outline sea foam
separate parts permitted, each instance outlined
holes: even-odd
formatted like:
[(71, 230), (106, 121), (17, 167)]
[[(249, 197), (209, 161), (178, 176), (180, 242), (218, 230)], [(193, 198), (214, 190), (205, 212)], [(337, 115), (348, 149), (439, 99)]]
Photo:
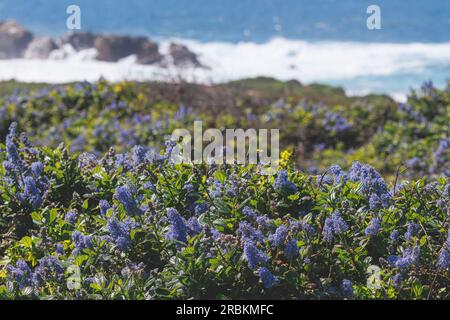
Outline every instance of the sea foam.
[[(430, 78), (440, 85), (444, 85), (446, 80), (450, 75), (450, 43), (378, 43), (344, 42), (310, 42), (275, 38), (268, 42), (259, 44), (250, 42), (231, 43), (219, 42), (203, 42), (181, 39), (168, 39), (160, 42), (162, 52), (166, 51), (170, 42), (182, 43), (198, 54), (201, 62), (210, 68), (200, 69), (188, 68), (180, 69), (170, 65), (165, 67), (137, 65), (132, 55), (115, 63), (95, 61), (95, 49), (90, 49), (79, 52), (64, 48), (52, 53), (50, 60), (33, 60), (17, 59), (0, 61), (0, 80), (16, 79), (17, 81), (59, 83), (85, 80), (95, 81), (102, 77), (110, 81), (131, 80), (144, 81), (148, 80), (169, 81), (185, 80), (200, 83), (217, 83), (251, 77), (262, 76), (273, 77), (282, 80), (296, 79), (306, 84), (316, 82), (340, 85), (353, 94), (376, 92), (394, 93), (398, 96), (408, 91), (410, 86), (421, 84), (410, 81), (391, 89), (378, 82), (395, 83), (398, 76), (424, 81)], [(360, 80), (364, 78), (364, 86)]]

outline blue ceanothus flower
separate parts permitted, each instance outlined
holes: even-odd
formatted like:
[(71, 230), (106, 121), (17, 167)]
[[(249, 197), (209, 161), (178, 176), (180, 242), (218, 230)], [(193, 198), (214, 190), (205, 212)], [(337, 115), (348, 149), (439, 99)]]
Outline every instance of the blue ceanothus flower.
[(418, 264), (420, 256), (420, 246), (416, 246), (412, 248), (406, 248), (403, 252), (402, 257), (392, 256), (389, 257), (388, 261), (389, 261), (396, 267), (402, 270), (412, 266)]
[(325, 129), (330, 132), (341, 133), (348, 131), (352, 127), (351, 125), (346, 118), (337, 113), (329, 111), (328, 110), (325, 114), (324, 118), (322, 121), (322, 123)]
[(8, 174), (14, 174), (14, 171), (22, 172), (24, 168), (23, 162), (20, 157), (18, 149), (16, 144), (15, 139), (17, 139), (17, 134), (16, 129), (18, 124), (14, 122), (9, 126), (9, 132), (6, 138), (6, 154), (7, 152), (8, 163), (3, 166), (9, 170)]
[(187, 194), (195, 192), (195, 188), (193, 184), (191, 183), (186, 183), (183, 188), (186, 192)]
[(265, 264), (269, 259), (269, 258), (265, 253), (258, 249), (256, 245), (251, 241), (247, 240), (244, 244), (244, 257), (247, 262), (248, 262), (248, 266), (251, 270), (255, 270), (260, 263)]
[(19, 192), (17, 195), (19, 199), (22, 203), (27, 202), (31, 205), (33, 209), (36, 209), (41, 206), (42, 202), (42, 198), (40, 190), (37, 187), (36, 182), (34, 178), (30, 176), (26, 176), (23, 180), (23, 192)]
[(269, 289), (279, 284), (280, 282), (277, 277), (276, 277), (265, 267), (261, 267), (258, 271), (259, 276), (264, 287), (264, 288)]
[(147, 150), (143, 147), (138, 145), (139, 146), (134, 146), (131, 153), (131, 158), (132, 160), (134, 165), (136, 166), (140, 164), (144, 163), (144, 162), (146, 158), (146, 154)]
[(362, 164), (357, 161), (355, 161), (352, 165), (348, 175), (350, 180), (361, 183), (361, 190), (362, 194), (366, 196), (369, 201), (369, 205), (371, 209), (377, 209), (381, 207), (388, 207), (391, 200), (391, 196), (390, 191), (386, 183), (380, 174), (371, 166)]
[(195, 205), (194, 210), (195, 214), (198, 216), (208, 211), (209, 207), (207, 203), (202, 203)]
[(365, 230), (366, 237), (367, 236), (376, 236), (378, 233), (381, 227), (381, 222), (379, 218), (373, 218), (369, 225)]
[(167, 216), (171, 224), (168, 232), (166, 235), (166, 239), (174, 241), (183, 242), (185, 243), (187, 240), (188, 228), (187, 228), (185, 219), (179, 214), (177, 210), (173, 208), (169, 208), (168, 210), (167, 208)]
[(243, 241), (250, 241), (262, 243), (264, 242), (264, 236), (261, 230), (254, 228), (251, 224), (246, 221), (241, 221), (237, 230), (237, 234), (241, 237)]
[(395, 288), (400, 288), (401, 284), (403, 280), (403, 277), (401, 273), (398, 273), (396, 274), (392, 277), (393, 285)]
[(58, 244), (55, 245), (55, 251), (57, 254), (58, 255), (64, 255), (65, 253), (64, 247), (63, 244), (58, 243)]
[(76, 255), (84, 249), (91, 248), (92, 246), (92, 237), (88, 235), (84, 235), (82, 234), (78, 231), (74, 231), (72, 234), (72, 240), (74, 244), (74, 249), (72, 253), (74, 255)]
[(19, 288), (23, 288), (31, 285), (32, 279), (32, 272), (30, 268), (26, 262), (22, 260), (18, 260), (15, 265), (15, 267), (9, 264), (6, 268), (9, 274), (19, 286)]
[(399, 240), (400, 233), (399, 231), (395, 229), (395, 230), (392, 231), (390, 235), (390, 239), (395, 243)]
[(287, 259), (291, 261), (299, 255), (299, 250), (297, 240), (293, 239), (289, 241), (288, 241), (285, 247), (284, 252), (285, 255)]
[(126, 213), (131, 216), (141, 215), (142, 213), (133, 197), (131, 192), (128, 186), (120, 186), (116, 188), (116, 191), (115, 195), (118, 201), (122, 204), (124, 208)]
[(411, 240), (413, 237), (417, 235), (419, 229), (419, 225), (415, 223), (409, 223), (407, 229), (406, 234), (405, 232), (404, 236), (407, 240)]
[(251, 220), (256, 220), (258, 216), (258, 215), (255, 210), (247, 206), (245, 207), (244, 207), (242, 211), (245, 216)]
[(77, 212), (73, 211), (70, 211), (66, 213), (65, 217), (65, 221), (73, 225), (76, 224), (78, 217)]
[(297, 192), (297, 188), (295, 184), (292, 182), (288, 180), (288, 175), (287, 171), (283, 170), (279, 172), (278, 172), (277, 176), (275, 179), (274, 184), (274, 188), (278, 193), (282, 195), (287, 196), (291, 195)]
[(155, 186), (152, 182), (149, 181), (145, 183), (143, 187), (147, 190), (148, 190), (154, 193), (157, 193), (157, 190)]
[(102, 215), (106, 215), (108, 211), (111, 207), (111, 205), (105, 200), (100, 200), (99, 203), (100, 214)]
[(331, 165), (329, 169), (327, 170), (327, 174), (325, 174), (319, 177), (317, 181), (319, 185), (330, 185), (334, 184), (345, 183), (348, 179), (347, 175), (342, 169), (339, 165), (333, 164), (335, 165)]
[(57, 257), (53, 256), (48, 256), (39, 260), (39, 264), (33, 272), (32, 277), (32, 281), (35, 287), (39, 287), (39, 286), (44, 284), (51, 280), (61, 281), (63, 278), (65, 270), (63, 264)]
[(445, 242), (443, 247), (440, 252), (437, 263), (437, 266), (442, 269), (446, 269), (450, 267), (450, 229), (448, 229), (446, 242)]
[(316, 233), (316, 231), (313, 226), (312, 226), (307, 222), (300, 220), (298, 221), (292, 221), (290, 225), (290, 229), (296, 232), (301, 231), (302, 231), (309, 235), (315, 235)]
[(44, 167), (42, 163), (43, 162), (33, 162), (31, 166), (31, 170), (35, 178), (38, 178), (41, 174), (43, 171)]
[(201, 233), (203, 230), (203, 228), (196, 217), (192, 217), (188, 220), (187, 225), (188, 233), (191, 237)]
[(442, 269), (446, 269), (449, 268), (450, 264), (450, 257), (449, 250), (446, 248), (442, 248), (439, 255), (437, 263), (437, 266)]
[(353, 289), (353, 285), (351, 281), (347, 279), (344, 279), (342, 282), (342, 292), (345, 297), (352, 297), (354, 293)]
[(119, 250), (124, 252), (128, 250), (132, 244), (132, 240), (130, 234), (131, 230), (135, 228), (135, 223), (131, 219), (127, 219), (124, 221), (119, 221), (114, 218), (108, 220), (107, 225), (110, 237), (113, 242)]
[(273, 247), (279, 247), (283, 246), (287, 238), (288, 234), (289, 231), (287, 227), (283, 225), (280, 225), (276, 230), (274, 234), (270, 235), (268, 239), (272, 246)]
[(341, 216), (340, 212), (339, 211), (335, 211), (331, 217), (326, 218), (323, 230), (324, 239), (328, 242), (332, 242), (334, 240), (334, 236), (337, 235), (344, 233), (348, 230), (348, 226)]
[(347, 180), (347, 175), (342, 169), (339, 165), (338, 165), (335, 164), (330, 166), (330, 172), (332, 173), (334, 180), (335, 183), (342, 182), (346, 182)]

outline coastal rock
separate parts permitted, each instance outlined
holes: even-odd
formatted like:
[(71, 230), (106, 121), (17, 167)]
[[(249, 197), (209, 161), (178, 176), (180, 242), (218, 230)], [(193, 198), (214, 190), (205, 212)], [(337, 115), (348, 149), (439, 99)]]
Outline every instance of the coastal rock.
[(151, 64), (160, 63), (164, 57), (159, 53), (159, 49), (157, 44), (153, 42), (149, 41), (147, 41), (143, 43), (141, 52), (138, 54), (137, 61), (138, 63), (147, 65)]
[(0, 59), (18, 58), (23, 57), (24, 52), (27, 47), (33, 39), (32, 33), (27, 30), (16, 22), (17, 21), (10, 21), (0, 22)]
[(61, 39), (63, 44), (70, 44), (76, 51), (80, 51), (86, 49), (93, 48), (96, 37), (97, 36), (93, 34), (88, 32), (71, 32), (67, 34)]
[(54, 40), (49, 37), (43, 37), (41, 38), (36, 38), (30, 43), (25, 52), (24, 57), (28, 59), (48, 59), (52, 51), (56, 50), (58, 47), (55, 42)]
[(201, 63), (200, 63), (196, 54), (189, 50), (186, 46), (179, 44), (171, 43), (169, 49), (169, 54), (172, 58), (173, 63), (175, 66), (182, 67), (203, 67)]
[(98, 60), (114, 62), (131, 55), (137, 55), (138, 62), (144, 64), (152, 64), (161, 61), (162, 57), (159, 53), (157, 44), (149, 41), (146, 37), (134, 37), (114, 35), (101, 35), (96, 38), (94, 43), (98, 53), (97, 58)]

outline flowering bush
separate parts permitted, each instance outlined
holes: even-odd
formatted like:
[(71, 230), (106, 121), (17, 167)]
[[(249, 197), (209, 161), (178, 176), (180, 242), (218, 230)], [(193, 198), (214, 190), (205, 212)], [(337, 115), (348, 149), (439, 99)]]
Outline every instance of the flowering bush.
[[(122, 153), (107, 149), (102, 135), (89, 133), (93, 126), (86, 127), (84, 149), (94, 153), (80, 153), (62, 144), (55, 148), (51, 141), (77, 139), (77, 135), (69, 132), (53, 135), (64, 119), (48, 120), (47, 124), (34, 124), (29, 132), (48, 124), (48, 137), (39, 133), (35, 140), (43, 143), (48, 139), (48, 146), (34, 146), (13, 122), (5, 134), (5, 144), (0, 153), (0, 299), (187, 299), (194, 298), (227, 299), (273, 298), (278, 299), (448, 299), (450, 294), (449, 268), (450, 234), (449, 227), (450, 181), (442, 170), (410, 182), (384, 175), (371, 166), (356, 161), (346, 170), (335, 164), (317, 174), (306, 174), (291, 161), (289, 152), (282, 153), (280, 171), (274, 176), (263, 176), (259, 166), (211, 165), (174, 165), (163, 151), (157, 152), (147, 146), (151, 139), (131, 124), (128, 128), (137, 134), (138, 139), (129, 144), (121, 142), (122, 130), (90, 111), (87, 121), (77, 117), (84, 104), (77, 101), (78, 110), (72, 111), (77, 121), (103, 122), (113, 145), (117, 144)], [(52, 117), (58, 117), (53, 103), (79, 95), (98, 107), (97, 112), (104, 115), (105, 100), (115, 99), (116, 103), (105, 108), (112, 108), (122, 124), (141, 110), (124, 108), (114, 95), (127, 92), (100, 84), (104, 89), (85, 85), (83, 93), (58, 94), (48, 107), (51, 111), (36, 108)], [(326, 123), (337, 135), (352, 129), (353, 125), (333, 115), (327, 115), (335, 124)], [(33, 102), (21, 110), (32, 122)], [(407, 133), (398, 131), (399, 139)], [(153, 132), (155, 139), (163, 139)]]
[[(290, 93), (290, 84), (286, 83), (286, 96), (279, 100), (258, 98), (272, 86), (279, 87), (282, 83), (273, 84), (269, 81), (265, 88), (258, 89), (261, 84), (255, 83), (246, 97), (232, 91), (233, 85), (207, 88), (217, 96), (205, 98), (202, 89), (180, 88), (187, 93), (176, 101), (173, 97), (161, 96), (161, 92), (172, 92), (175, 97), (179, 94), (168, 86), (128, 83), (110, 84), (104, 81), (61, 86), (46, 86), (36, 91), (18, 91), (8, 96), (0, 97), (0, 139), (4, 142), (11, 122), (17, 122), (20, 130), (25, 130), (33, 143), (55, 148), (63, 141), (71, 152), (88, 152), (99, 158), (113, 146), (117, 153), (128, 152), (136, 146), (134, 158), (141, 158), (145, 153), (144, 148), (137, 146), (153, 147), (159, 150), (165, 141), (165, 136), (169, 135), (177, 128), (192, 128), (193, 120), (203, 120), (205, 128), (281, 128), (280, 135), (281, 148), (295, 150), (293, 159), (301, 170), (313, 173), (322, 172), (335, 163), (347, 169), (356, 160), (370, 164), (382, 174), (395, 176), (400, 172), (405, 177), (412, 179), (428, 176), (449, 175), (450, 149), (448, 126), (450, 119), (450, 86), (442, 90), (433, 87), (432, 83), (427, 83), (420, 89), (411, 93), (407, 103), (398, 105), (387, 97), (374, 95), (363, 98), (348, 98), (337, 90), (313, 85), (300, 87), (304, 91)], [(193, 100), (191, 96), (199, 96), (192, 107), (184, 105), (182, 100)], [(327, 101), (332, 105), (325, 105), (320, 101)], [(213, 105), (203, 105), (211, 100)], [(282, 90), (275, 95), (284, 94)]]
[[(429, 185), (420, 180), (392, 189), (373, 168), (356, 162), (347, 173), (335, 165), (326, 176), (306, 176), (288, 164), (274, 177), (260, 175), (258, 167), (173, 165), (163, 154), (156, 160), (146, 155), (137, 162), (133, 152), (120, 156), (112, 152), (99, 159), (91, 158), (89, 162), (71, 155), (63, 146), (56, 149), (36, 148), (23, 143), (13, 125), (7, 138), (1, 179), (2, 270), (0, 274), (0, 297), (5, 298), (71, 298), (75, 299), (218, 298), (447, 298), (449, 293), (449, 257), (450, 239), (447, 210), (450, 204), (450, 183), (444, 177)], [(217, 193), (215, 187), (224, 185), (223, 192)], [(374, 205), (374, 195), (381, 200)]]

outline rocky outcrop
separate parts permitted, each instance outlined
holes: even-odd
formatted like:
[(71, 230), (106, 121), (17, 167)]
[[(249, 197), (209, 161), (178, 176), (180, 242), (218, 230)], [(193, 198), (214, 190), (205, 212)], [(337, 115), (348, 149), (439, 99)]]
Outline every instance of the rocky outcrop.
[(86, 49), (93, 48), (95, 43), (96, 35), (93, 34), (88, 32), (71, 32), (67, 34), (61, 39), (61, 40), (63, 44), (69, 44), (77, 51), (83, 50)]
[(184, 45), (173, 43), (170, 44), (167, 55), (164, 56), (160, 53), (158, 44), (150, 40), (146, 37), (137, 37), (122, 35), (99, 35), (88, 32), (71, 32), (59, 39), (53, 39), (49, 37), (41, 37), (33, 39), (33, 34), (14, 21), (7, 21), (5, 22), (0, 22), (0, 59), (20, 58), (24, 57), (28, 59), (64, 59), (73, 55), (82, 50), (86, 50), (87, 59), (96, 59), (102, 61), (115, 62), (131, 55), (136, 55), (136, 63), (147, 65), (157, 64), (161, 67), (165, 67), (171, 63), (176, 67), (182, 68), (186, 67), (205, 68), (200, 62), (197, 55)]
[(189, 50), (186, 46), (179, 44), (171, 43), (169, 49), (169, 54), (171, 57), (174, 65), (180, 67), (203, 67), (201, 63), (200, 63), (196, 54)]
[(138, 63), (148, 65), (157, 63), (161, 63), (164, 57), (160, 54), (158, 45), (155, 43), (147, 40), (147, 41), (143, 43), (141, 52), (139, 54), (138, 52), (137, 61)]
[(58, 47), (57, 45), (53, 39), (49, 37), (44, 37), (40, 38), (35, 38), (28, 46), (25, 52), (24, 57), (28, 59), (45, 59), (49, 58), (51, 52), (57, 49)]
[(97, 58), (98, 60), (114, 62), (131, 55), (136, 55), (139, 63), (146, 64), (151, 64), (159, 62), (162, 60), (162, 55), (160, 55), (157, 44), (149, 41), (146, 37), (135, 37), (112, 35), (100, 35), (95, 40), (94, 44), (98, 53)]
[(23, 57), (23, 55), (27, 47), (33, 39), (32, 33), (27, 30), (14, 21), (8, 21), (4, 22), (0, 22), (0, 59), (4, 59), (19, 58)]

